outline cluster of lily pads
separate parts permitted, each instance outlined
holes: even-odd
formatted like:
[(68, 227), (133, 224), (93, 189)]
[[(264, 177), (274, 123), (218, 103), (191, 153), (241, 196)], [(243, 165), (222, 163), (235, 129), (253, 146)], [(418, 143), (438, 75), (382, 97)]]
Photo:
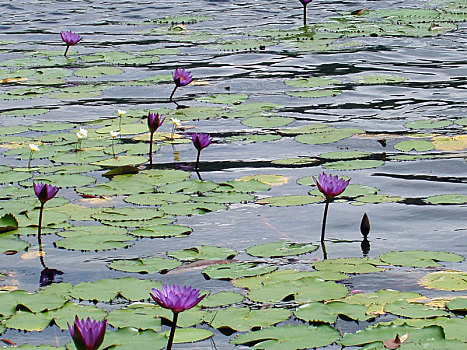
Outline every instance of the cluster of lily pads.
[[(406, 268), (440, 268), (439, 262), (459, 263), (465, 258), (453, 253), (414, 251), (390, 252), (374, 259), (345, 258), (298, 264), (300, 269), (289, 268), (294, 256), (314, 252), (318, 245), (283, 241), (256, 245), (241, 252), (226, 248), (206, 245), (168, 252), (163, 255), (116, 260), (108, 264), (108, 268), (128, 273), (167, 274), (201, 268), (204, 278), (231, 281), (230, 290), (209, 295), (173, 319), (172, 308), (148, 302), (150, 290), (163, 287), (160, 281), (130, 277), (92, 282), (50, 284), (63, 272), (46, 267), (42, 249), (39, 256), (44, 267), (40, 290), (35, 293), (18, 290), (0, 292), (0, 333), (7, 330), (42, 331), (52, 324), (63, 330), (69, 328), (77, 348), (164, 348), (166, 344), (192, 342), (210, 338), (213, 328), (231, 336), (230, 343), (261, 349), (299, 349), (319, 347), (335, 343), (367, 349), (384, 349), (399, 334), (410, 334), (399, 343), (400, 349), (459, 349), (465, 346), (467, 298), (457, 293), (436, 300), (417, 293), (382, 290), (367, 294), (353, 288), (352, 276)], [(467, 203), (467, 195), (455, 193), (416, 198), (380, 194), (377, 188), (335, 179), (341, 185), (337, 192), (326, 192), (325, 179), (315, 180), (310, 176), (297, 180), (299, 185), (314, 186), (307, 195), (267, 196), (271, 186), (286, 183), (286, 177), (279, 175), (251, 175), (219, 183), (191, 178), (174, 153), (174, 164), (160, 163), (153, 167), (153, 141), (157, 142), (154, 151), (193, 142), (198, 153), (195, 169), (199, 168), (200, 151), (212, 142), (209, 136), (195, 133), (191, 141), (175, 131), (176, 121), (171, 132), (158, 132), (165, 115), (179, 122), (213, 118), (240, 118), (243, 125), (260, 132), (243, 132), (219, 138), (226, 142), (272, 142), (286, 137), (308, 145), (322, 145), (356, 137), (373, 136), (361, 129), (341, 128), (315, 122), (296, 127), (288, 127), (296, 118), (282, 116), (285, 106), (268, 102), (246, 103), (250, 97), (243, 94), (227, 93), (194, 98), (196, 102), (215, 104), (170, 110), (163, 108), (154, 113), (143, 110), (117, 111), (119, 125), (112, 119), (96, 120), (87, 126), (69, 123), (39, 123), (29, 126), (11, 126), (0, 129), (5, 156), (12, 163), (0, 166), (0, 252), (11, 254), (32, 248), (23, 236), (56, 234), (55, 248), (82, 251), (126, 248), (141, 238), (187, 237), (193, 230), (187, 226), (175, 224), (177, 217), (206, 214), (227, 209), (233, 203), (254, 203), (273, 206), (290, 206), (326, 202), (326, 209), (333, 197), (354, 204), (397, 202), (430, 205)], [(292, 46), (305, 51), (325, 51), (343, 48), (336, 40), (367, 36), (399, 35), (410, 36), (438, 35), (456, 28), (455, 21), (466, 20), (466, 5), (461, 2), (438, 10), (366, 10), (342, 15), (323, 23), (290, 31), (266, 29), (250, 33), (259, 39), (229, 41), (208, 33), (191, 33), (175, 18), (152, 21), (157, 26), (145, 34), (164, 36), (174, 42), (189, 42), (220, 50), (265, 50), (277, 45)], [(143, 66), (160, 60), (155, 55), (174, 55), (180, 50), (167, 48), (130, 53), (120, 52), (86, 55), (68, 54), (69, 48), (82, 40), (69, 31), (61, 34), (68, 47), (63, 58), (55, 52), (31, 52), (28, 57), (1, 62), (0, 77), (2, 83), (23, 86), (9, 90), (0, 96), (5, 101), (47, 98), (78, 101), (97, 97), (114, 86), (165, 84), (176, 81), (170, 102), (177, 88), (191, 82), (181, 82), (180, 73), (153, 76), (135, 81), (104, 82), (62, 87), (70, 76), (90, 79), (120, 75), (126, 66)], [(352, 150), (322, 153), (318, 156), (275, 159), (267, 164), (276, 167), (320, 166), (330, 170), (352, 170), (376, 168), (389, 161), (430, 159), (438, 156), (455, 157), (465, 148), (465, 135), (450, 136), (449, 132), (462, 130), (467, 124), (467, 118), (434, 121), (429, 118), (405, 123), (405, 140), (393, 144), (394, 152), (374, 153)], [(352, 81), (314, 77), (289, 80), (283, 85), (295, 90), (285, 92), (293, 98), (315, 98), (337, 96), (358, 85), (403, 84), (407, 79), (394, 75), (362, 76)], [(461, 271), (442, 270), (427, 274), (419, 280), (420, 285), (444, 291), (465, 291), (467, 274)], [(0, 113), (7, 116), (33, 116), (47, 113), (54, 108), (13, 108)], [(338, 332), (339, 325), (344, 321), (371, 322), (370, 326), (356, 333)], [(55, 197), (57, 187), (74, 190), (70, 198)], [(93, 344), (86, 344), (86, 335), (97, 329)], [(247, 253), (247, 261), (235, 260), (239, 253)], [(172, 332), (162, 332), (162, 326), (171, 324)], [(114, 327), (103, 337), (104, 324)], [(377, 136), (380, 143), (386, 147), (386, 137)], [(191, 21), (203, 21), (211, 18), (193, 17)], [(138, 167), (148, 162), (149, 147), (150, 168)], [(40, 349), (60, 349), (44, 344)], [(75, 67), (76, 62), (93, 66)], [(22, 349), (37, 348), (23, 344)]]

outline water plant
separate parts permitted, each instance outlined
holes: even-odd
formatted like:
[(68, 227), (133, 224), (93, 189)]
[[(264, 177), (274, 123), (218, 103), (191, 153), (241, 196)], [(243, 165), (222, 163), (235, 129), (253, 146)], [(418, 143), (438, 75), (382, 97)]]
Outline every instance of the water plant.
[(88, 134), (87, 130), (84, 130), (86, 129), (80, 127), (79, 131), (76, 134), (76, 135), (78, 139), (76, 146), (76, 150), (81, 150), (82, 144), (82, 140), (87, 138)]
[(155, 131), (162, 125), (166, 118), (161, 118), (161, 116), (157, 113), (153, 113), (149, 112), (148, 117), (148, 127), (150, 131), (150, 143), (149, 152), (150, 168), (154, 167), (153, 166), (152, 154), (153, 152), (153, 136)]
[(176, 68), (176, 69), (173, 73), (173, 78), (175, 85), (175, 87), (170, 96), (169, 100), (179, 106), (177, 102), (173, 100), (173, 97), (178, 87), (189, 85), (193, 80), (193, 78), (190, 71), (188, 71), (184, 69)]
[(31, 162), (33, 155), (35, 152), (39, 152), (40, 150), (38, 146), (34, 144), (29, 144), (30, 153), (29, 154), (28, 165), (28, 169), (30, 168)]
[(41, 203), (38, 226), (38, 241), (39, 247), (42, 247), (42, 241), (41, 237), (42, 227), (42, 222), (44, 207), (45, 203), (54, 197), (58, 192), (60, 188), (48, 184), (42, 183), (33, 183), (34, 190), (37, 197)]
[(176, 127), (177, 129), (181, 127), (182, 125), (181, 121), (180, 120), (175, 118), (171, 118), (170, 121), (172, 122), (172, 126), (171, 139), (174, 140), (174, 135)]
[(115, 139), (120, 133), (117, 131), (109, 131), (112, 143), (112, 153), (114, 158), (116, 158), (114, 143), (115, 143)]
[(64, 56), (66, 57), (70, 46), (74, 46), (75, 45), (80, 41), (82, 40), (82, 38), (79, 34), (69, 31), (62, 31), (61, 33), (61, 37), (64, 42), (65, 42), (67, 46), (65, 52), (64, 51)]
[(201, 151), (212, 143), (212, 138), (209, 134), (199, 133), (193, 133), (192, 137), (192, 141), (194, 146), (197, 150), (198, 151), (196, 163), (195, 168), (197, 170), (199, 170), (199, 164)]
[(122, 122), (122, 118), (126, 113), (126, 111), (124, 110), (119, 109), (118, 111), (117, 109), (117, 113), (119, 116), (119, 132), (121, 132)]
[(107, 320), (101, 321), (92, 320), (88, 317), (87, 319), (80, 319), (76, 315), (73, 327), (68, 323), (68, 327), (72, 338), (77, 350), (97, 350), (101, 345), (104, 339), (107, 324)]
[(173, 317), (171, 330), (167, 345), (167, 350), (171, 350), (173, 342), (179, 313), (192, 308), (197, 305), (200, 301), (206, 297), (206, 295), (200, 295), (200, 290), (187, 286), (173, 285), (171, 286), (163, 284), (162, 289), (157, 289), (153, 288), (153, 293), (150, 294), (157, 304), (164, 308), (171, 310), (173, 313)]
[(343, 178), (339, 178), (336, 174), (335, 176), (329, 175), (323, 172), (319, 175), (318, 180), (313, 176), (313, 178), (320, 192), (324, 194), (326, 201), (325, 209), (323, 217), (321, 236), (321, 242), (324, 242), (326, 222), (329, 204), (336, 196), (341, 194), (347, 187), (350, 181), (351, 180), (344, 180)]
[(303, 20), (304, 26), (305, 27), (307, 26), (306, 15), (306, 11), (308, 3), (309, 3), (313, 0), (298, 0), (302, 3), (304, 10)]

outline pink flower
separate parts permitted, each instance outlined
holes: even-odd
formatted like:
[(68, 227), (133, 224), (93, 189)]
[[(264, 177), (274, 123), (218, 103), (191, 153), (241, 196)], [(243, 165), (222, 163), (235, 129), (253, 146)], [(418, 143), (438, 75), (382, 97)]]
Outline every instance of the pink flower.
[(343, 178), (338, 178), (338, 176), (327, 175), (324, 171), (323, 173), (319, 175), (319, 182), (313, 175), (313, 178), (320, 192), (323, 193), (328, 201), (332, 199), (343, 192), (347, 187), (350, 181), (350, 180), (345, 181)]
[(42, 183), (33, 183), (35, 194), (42, 204), (44, 204), (49, 200), (53, 198), (58, 192), (60, 188), (50, 185)]
[(173, 73), (173, 77), (176, 87), (185, 86), (189, 84), (193, 81), (193, 76), (192, 78), (191, 72), (184, 69), (176, 68), (175, 72)]
[(75, 345), (78, 350), (97, 350), (103, 342), (106, 330), (107, 320), (101, 321), (96, 321), (89, 318), (80, 320), (77, 315), (72, 328), (71, 324), (67, 324), (72, 338)]
[(190, 309), (199, 303), (206, 295), (199, 296), (200, 291), (191, 287), (187, 286), (173, 285), (171, 286), (167, 285), (163, 285), (161, 289), (157, 289), (153, 288), (153, 293), (150, 294), (157, 304), (164, 308), (172, 310), (175, 313), (179, 313), (186, 310)]

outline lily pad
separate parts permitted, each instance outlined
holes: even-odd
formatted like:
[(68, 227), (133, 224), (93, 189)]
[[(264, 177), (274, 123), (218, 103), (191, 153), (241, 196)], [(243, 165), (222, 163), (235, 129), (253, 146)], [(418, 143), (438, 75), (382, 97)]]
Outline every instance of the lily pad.
[(324, 168), (336, 170), (357, 170), (374, 168), (382, 166), (386, 162), (379, 160), (352, 160), (348, 161), (340, 161), (329, 163), (325, 163), (323, 166)]
[(358, 134), (363, 133), (365, 130), (355, 129), (324, 129), (320, 132), (317, 132), (297, 135), (295, 139), (299, 142), (312, 145), (317, 144), (323, 144), (336, 142), (352, 136)]
[(405, 123), (405, 127), (412, 129), (437, 129), (446, 127), (452, 125), (452, 122), (448, 120), (418, 120), (414, 121)]
[(273, 128), (287, 125), (291, 123), (296, 119), (288, 117), (262, 116), (259, 117), (253, 117), (243, 120), (242, 124), (250, 127), (261, 128)]
[(255, 276), (265, 274), (273, 271), (278, 268), (275, 266), (269, 266), (258, 263), (250, 262), (236, 262), (234, 263), (218, 265), (209, 266), (202, 271), (204, 275), (211, 279), (223, 279), (228, 280), (243, 277)]
[(168, 251), (167, 255), (177, 259), (185, 262), (189, 261), (204, 260), (218, 260), (233, 259), (238, 253), (237, 251), (224, 247), (220, 247), (205, 245), (176, 251)]
[(181, 265), (179, 261), (172, 259), (166, 259), (159, 257), (152, 257), (154, 258), (131, 259), (121, 260), (117, 260), (113, 262), (108, 265), (111, 269), (128, 272), (147, 273), (155, 273), (166, 272), (175, 268)]
[(340, 259), (326, 260), (315, 262), (313, 265), (315, 269), (320, 270), (333, 271), (345, 273), (367, 273), (380, 272), (386, 269), (379, 266), (388, 264), (379, 259), (359, 258), (338, 258)]
[(216, 103), (219, 104), (238, 104), (243, 102), (247, 100), (248, 99), (248, 95), (242, 94), (216, 94), (218, 95), (214, 95), (207, 97), (200, 97), (195, 99), (202, 102)]
[(412, 251), (397, 251), (389, 252), (384, 254), (379, 258), (383, 261), (392, 265), (398, 266), (417, 267), (437, 267), (442, 265), (437, 262), (441, 261), (454, 262), (460, 262), (464, 260), (464, 257), (460, 255), (452, 253), (432, 251), (427, 251), (416, 250)]
[(281, 241), (282, 242), (272, 242), (259, 245), (253, 246), (247, 249), (247, 253), (254, 256), (261, 257), (280, 257), (297, 255), (309, 253), (314, 251), (318, 249), (318, 246), (316, 245), (305, 243), (297, 243)]
[(259, 204), (282, 207), (280, 206), (295, 206), (304, 205), (321, 202), (323, 197), (319, 197), (307, 195), (290, 195), (288, 196), (280, 196), (263, 198), (257, 201), (258, 205)]
[(394, 147), (400, 151), (409, 152), (413, 150), (420, 152), (429, 151), (434, 149), (435, 145), (431, 142), (426, 141), (422, 140), (412, 140), (408, 141), (404, 141), (397, 143)]
[(467, 203), (467, 195), (455, 194), (444, 194), (442, 195), (437, 195), (426, 198), (425, 201), (431, 204), (463, 204)]
[(460, 291), (467, 290), (467, 272), (450, 270), (434, 272), (425, 276), (419, 280), (419, 284), (426, 287), (426, 288), (450, 291)]

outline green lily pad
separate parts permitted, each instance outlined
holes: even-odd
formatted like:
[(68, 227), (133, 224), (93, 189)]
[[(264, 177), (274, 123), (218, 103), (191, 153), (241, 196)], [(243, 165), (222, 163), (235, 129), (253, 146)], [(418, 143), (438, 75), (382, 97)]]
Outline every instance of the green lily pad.
[(331, 85), (337, 85), (342, 84), (341, 80), (323, 77), (311, 77), (309, 78), (298, 78), (290, 80), (286, 80), (288, 81), (284, 82), (288, 85), (295, 87), (304, 87), (310, 88), (323, 87)]
[(291, 123), (295, 120), (294, 118), (286, 117), (263, 116), (258, 117), (253, 117), (243, 120), (242, 124), (250, 127), (261, 128), (273, 128), (287, 125)]
[(152, 257), (154, 258), (131, 259), (121, 260), (117, 260), (113, 262), (108, 265), (111, 269), (128, 272), (149, 273), (155, 273), (166, 272), (180, 266), (182, 264), (178, 261), (173, 259), (166, 259), (159, 257)]
[(400, 83), (406, 81), (408, 78), (401, 76), (385, 74), (380, 74), (376, 75), (365, 75), (361, 76), (357, 79), (357, 83), (362, 84), (368, 85), (385, 84), (389, 84)]
[(467, 298), (463, 297), (458, 298), (454, 299), (453, 300), (446, 303), (446, 307), (451, 311), (456, 312), (467, 312)]
[(387, 195), (381, 194), (375, 194), (373, 195), (365, 195), (357, 198), (358, 203), (359, 202), (366, 203), (380, 203), (399, 202), (404, 200), (404, 198), (403, 197), (399, 197), (395, 196), (392, 197)]
[[(182, 343), (191, 343), (203, 340), (210, 338), (214, 334), (210, 331), (205, 329), (193, 328), (185, 328), (177, 330), (175, 333), (174, 342), (177, 344)], [(161, 333), (167, 337), (170, 332), (169, 331)]]
[(263, 198), (256, 203), (267, 205), (274, 206), (294, 206), (305, 205), (320, 202), (322, 201), (322, 197), (319, 197), (307, 195), (291, 195), (287, 196), (280, 196)]
[(296, 141), (302, 143), (314, 145), (315, 144), (323, 144), (336, 142), (360, 133), (364, 133), (364, 130), (356, 129), (324, 129), (320, 131), (312, 133), (301, 134), (295, 137)]
[(254, 195), (245, 193), (233, 192), (223, 192), (219, 193), (211, 193), (205, 194), (201, 196), (191, 198), (196, 202), (213, 203), (227, 204), (238, 203), (245, 203), (254, 201), (257, 198)]
[(23, 251), (27, 250), (30, 246), (30, 244), (24, 241), (17, 237), (1, 237), (0, 235), (0, 253), (11, 252), (16, 252)]
[(124, 71), (121, 69), (116, 67), (106, 66), (95, 66), (91, 67), (81, 68), (75, 71), (74, 70), (74, 75), (78, 76), (79, 77), (96, 78), (100, 77), (104, 75), (118, 75), (123, 73)]
[(336, 322), (339, 315), (342, 315), (350, 319), (358, 321), (364, 321), (374, 316), (366, 315), (367, 307), (355, 304), (349, 304), (339, 301), (335, 301), (324, 304), (322, 303), (311, 303), (300, 306), (294, 313), (296, 317), (307, 322), (334, 323)]
[(73, 298), (84, 300), (95, 300), (105, 302), (109, 302), (118, 297), (122, 297), (131, 301), (139, 301), (148, 299), (150, 296), (149, 294), (153, 288), (161, 288), (161, 283), (149, 280), (142, 280), (131, 277), (126, 277), (118, 279), (104, 279), (93, 282), (82, 282), (74, 286), (70, 292)]
[(464, 260), (464, 257), (460, 255), (452, 253), (432, 251), (427, 251), (416, 250), (412, 251), (397, 251), (389, 252), (384, 254), (379, 258), (383, 261), (396, 266), (419, 267), (437, 267), (442, 265), (437, 262), (441, 261), (454, 262), (460, 262)]
[(299, 157), (297, 158), (289, 158), (273, 160), (271, 163), (273, 164), (284, 165), (306, 165), (313, 164), (318, 162), (318, 159), (309, 157)]
[(261, 288), (250, 290), (247, 296), (250, 300), (265, 303), (278, 303), (287, 300), (293, 300), (297, 303), (302, 304), (317, 301), (321, 301), (341, 298), (347, 295), (349, 291), (345, 286), (332, 281), (325, 281), (317, 277), (305, 277), (295, 280), (290, 280), (266, 285)]
[(204, 275), (211, 279), (223, 279), (228, 280), (243, 277), (255, 276), (265, 274), (273, 271), (278, 268), (274, 266), (266, 266), (259, 263), (249, 262), (236, 262), (232, 263), (219, 265), (213, 265), (208, 267), (203, 270)]
[(150, 329), (159, 332), (161, 331), (162, 325), (161, 319), (156, 316), (158, 316), (157, 309), (152, 305), (149, 307), (135, 307), (139, 304), (134, 304), (134, 307), (131, 306), (126, 308), (113, 310), (108, 314), (107, 319), (108, 323), (113, 327), (120, 329), (128, 327), (135, 328), (139, 330), (145, 330)]
[(190, 248), (177, 251), (168, 251), (167, 255), (177, 259), (185, 262), (189, 261), (204, 260), (220, 260), (233, 259), (238, 253), (237, 251), (224, 247), (219, 247), (206, 245)]
[(9, 213), (0, 217), (0, 234), (6, 232), (16, 230), (18, 227), (18, 222), (14, 215), (10, 213)]
[(312, 98), (331, 97), (336, 96), (342, 93), (342, 91), (341, 90), (333, 89), (315, 89), (317, 90), (299, 91), (291, 92), (287, 92), (287, 95), (294, 96), (292, 97), (308, 98)]
[(125, 327), (113, 332), (106, 332), (103, 344), (102, 345), (102, 349), (113, 348), (120, 350), (134, 350), (135, 348), (142, 349), (163, 349), (167, 344), (167, 339), (163, 334), (155, 332), (154, 330), (150, 329), (142, 331), (132, 327)]
[(214, 308), (222, 306), (226, 306), (242, 302), (244, 300), (244, 296), (238, 293), (234, 292), (218, 292), (220, 293), (211, 294), (202, 300), (198, 305), (205, 308)]
[(318, 246), (316, 245), (305, 243), (297, 243), (281, 241), (282, 242), (272, 242), (253, 246), (247, 249), (247, 253), (254, 256), (261, 257), (280, 257), (298, 255), (309, 253), (314, 251), (318, 249)]
[(431, 318), (441, 316), (449, 316), (449, 313), (446, 312), (439, 309), (430, 307), (422, 304), (415, 303), (411, 303), (405, 300), (401, 300), (385, 305), (385, 311), (392, 314), (408, 318)]
[(379, 160), (352, 160), (348, 161), (340, 161), (329, 163), (325, 163), (323, 166), (324, 168), (336, 170), (357, 170), (374, 168), (382, 166), (386, 162)]
[(126, 166), (134, 166), (143, 164), (147, 162), (149, 162), (148, 161), (147, 157), (139, 156), (118, 156), (120, 157), (102, 160), (90, 163), (93, 165), (100, 166), (106, 168), (110, 168)]
[(279, 140), (282, 138), (280, 135), (266, 134), (262, 134), (258, 135), (240, 135), (228, 137), (225, 140), (228, 142), (238, 142), (257, 143), (270, 142)]
[(336, 160), (343, 159), (356, 159), (369, 156), (371, 153), (360, 151), (336, 151), (334, 152), (329, 152), (320, 154), (321, 159), (322, 158), (329, 159), (338, 159)]
[(467, 203), (467, 195), (455, 194), (444, 194), (442, 195), (437, 195), (426, 198), (425, 201), (431, 204), (463, 204)]
[(431, 142), (426, 141), (422, 140), (412, 140), (408, 141), (404, 141), (397, 143), (394, 147), (400, 151), (409, 152), (413, 150), (420, 152), (429, 151), (434, 149), (435, 145)]
[(227, 206), (215, 203), (206, 203), (200, 202), (198, 203), (176, 203), (164, 205), (163, 204), (160, 208), (163, 212), (169, 215), (183, 216), (198, 215), (203, 215), (212, 212), (226, 210)]
[(176, 225), (172, 224), (168, 225), (164, 225), (155, 225), (149, 226), (145, 225), (142, 227), (134, 230), (130, 232), (131, 235), (139, 237), (163, 238), (172, 237), (182, 237), (187, 236), (193, 232), (193, 229), (190, 227), (182, 225)]
[(320, 270), (333, 271), (345, 273), (367, 273), (380, 272), (386, 269), (379, 266), (388, 264), (379, 259), (359, 258), (338, 258), (340, 259), (329, 260), (325, 260), (313, 263), (314, 269)]
[(293, 314), (290, 310), (274, 308), (256, 310), (252, 310), (247, 307), (242, 307), (240, 308), (230, 308), (217, 310), (214, 317), (213, 321), (210, 322), (210, 325), (215, 328), (229, 328), (238, 331), (247, 331), (253, 328), (265, 328), (286, 320)]
[(248, 99), (248, 95), (242, 94), (216, 94), (218, 95), (214, 95), (207, 97), (200, 97), (195, 99), (202, 102), (216, 103), (219, 104), (238, 104), (243, 102), (247, 100)]
[(452, 125), (452, 122), (448, 120), (418, 120), (414, 121), (405, 123), (405, 127), (412, 129), (438, 129), (446, 127)]
[(354, 334), (350, 333), (344, 334), (340, 343), (345, 346), (351, 346), (362, 345), (379, 341), (384, 341), (395, 338), (398, 333), (399, 335), (409, 333), (410, 341), (414, 341), (428, 339), (432, 339), (439, 340), (443, 339), (443, 331), (441, 327), (437, 326), (432, 326), (420, 328), (410, 327), (405, 324), (400, 326), (390, 325), (392, 326), (385, 326), (379, 325), (367, 328)]
[(467, 272), (450, 270), (434, 272), (425, 276), (419, 280), (419, 284), (425, 287), (430, 289), (434, 289), (450, 291), (460, 291), (467, 290)]
[(97, 220), (116, 221), (141, 220), (147, 220), (158, 217), (162, 217), (163, 213), (156, 209), (146, 208), (130, 207), (132, 208), (103, 208), (100, 213), (93, 214), (92, 217)]
[(152, 205), (150, 206), (164, 204), (170, 202), (174, 202), (176, 203), (189, 201), (192, 198), (188, 195), (176, 193), (146, 193), (142, 194), (134, 194), (129, 196), (125, 199), (125, 203), (126, 202), (138, 205)]
[(129, 247), (136, 241), (136, 238), (125, 234), (109, 234), (103, 233), (101, 234), (97, 234), (91, 235), (87, 234), (68, 237), (62, 239), (54, 242), (54, 247), (71, 250), (90, 251), (95, 251), (117, 249)]
[(317, 327), (302, 325), (286, 325), (279, 327), (273, 327), (238, 335), (231, 340), (233, 344), (238, 345), (255, 343), (254, 349), (284, 350), (282, 349), (294, 350), (310, 348), (323, 347), (332, 344), (340, 338), (340, 333), (333, 328), (327, 325), (322, 325)]

